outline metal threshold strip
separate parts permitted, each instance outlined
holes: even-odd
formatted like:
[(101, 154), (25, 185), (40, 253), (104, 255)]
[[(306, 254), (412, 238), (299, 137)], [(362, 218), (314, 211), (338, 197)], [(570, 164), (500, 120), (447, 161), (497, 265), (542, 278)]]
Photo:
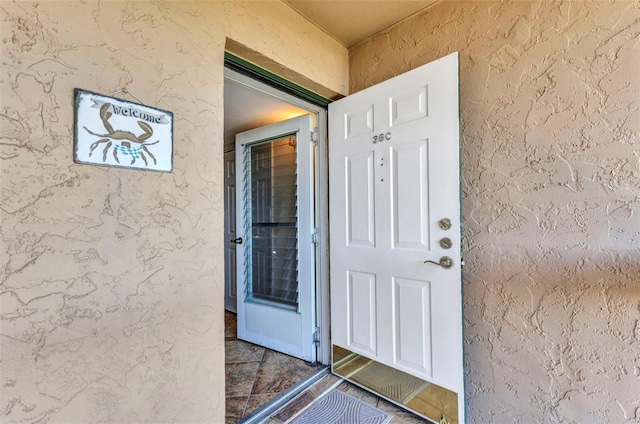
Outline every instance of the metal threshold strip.
[(257, 424), (262, 422), (271, 416), (272, 414), (316, 382), (330, 373), (328, 365), (327, 366), (316, 371), (297, 383), (287, 390), (281, 393), (246, 417), (240, 420), (238, 423), (247, 424)]

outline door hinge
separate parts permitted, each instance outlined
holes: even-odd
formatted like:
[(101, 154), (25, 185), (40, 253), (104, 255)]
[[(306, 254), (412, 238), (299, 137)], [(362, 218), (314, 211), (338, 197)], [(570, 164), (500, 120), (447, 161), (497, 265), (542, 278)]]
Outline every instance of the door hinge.
[(311, 132), (311, 142), (316, 145), (318, 144), (318, 128), (316, 127), (314, 127)]
[(312, 245), (313, 243), (316, 247), (317, 246), (319, 242), (318, 241), (318, 229), (316, 228), (314, 228), (312, 232), (311, 238), (312, 240)]
[(313, 333), (312, 337), (314, 346), (318, 346), (320, 343), (320, 327), (316, 327), (315, 331)]

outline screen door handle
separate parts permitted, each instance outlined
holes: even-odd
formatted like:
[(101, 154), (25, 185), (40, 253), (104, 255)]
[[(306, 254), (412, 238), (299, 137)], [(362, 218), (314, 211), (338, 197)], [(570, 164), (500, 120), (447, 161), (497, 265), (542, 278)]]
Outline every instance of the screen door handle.
[(243, 242), (243, 241), (242, 237), (237, 237), (239, 238), (231, 239), (230, 241), (231, 243), (238, 244), (242, 244)]

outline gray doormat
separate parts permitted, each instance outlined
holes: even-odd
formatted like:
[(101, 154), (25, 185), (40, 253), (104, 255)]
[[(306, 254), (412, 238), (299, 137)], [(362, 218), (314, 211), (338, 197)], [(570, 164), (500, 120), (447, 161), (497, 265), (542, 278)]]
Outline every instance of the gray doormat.
[(387, 424), (392, 419), (391, 415), (345, 393), (337, 389), (333, 390), (315, 402), (308, 408), (290, 422), (290, 424)]

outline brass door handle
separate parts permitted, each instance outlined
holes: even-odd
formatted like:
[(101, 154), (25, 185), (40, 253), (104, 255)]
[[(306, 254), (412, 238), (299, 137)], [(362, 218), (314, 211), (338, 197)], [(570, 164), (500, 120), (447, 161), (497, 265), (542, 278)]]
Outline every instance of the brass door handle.
[(425, 263), (432, 263), (440, 266), (446, 269), (451, 268), (453, 265), (453, 261), (452, 257), (444, 256), (440, 258), (439, 262), (431, 261), (433, 260), (427, 260), (423, 262)]

